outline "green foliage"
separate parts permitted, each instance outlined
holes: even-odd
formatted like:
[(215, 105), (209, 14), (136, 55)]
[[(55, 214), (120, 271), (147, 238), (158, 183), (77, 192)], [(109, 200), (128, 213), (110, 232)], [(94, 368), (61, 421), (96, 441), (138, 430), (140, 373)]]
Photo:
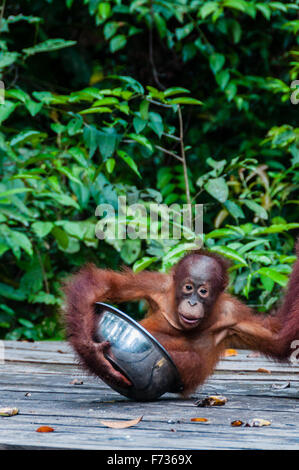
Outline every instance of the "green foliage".
[[(287, 2), (228, 0), (157, 1), (135, 0), (65, 0), (22, 0), (16, 5), (8, 1), (1, 20), (0, 60), (0, 78), (6, 83), (5, 103), (0, 105), (0, 249), (1, 263), (0, 286), (0, 337), (34, 339), (57, 338), (61, 336), (56, 316), (62, 303), (60, 285), (63, 278), (87, 261), (116, 269), (124, 262), (137, 271), (150, 268), (167, 271), (196, 241), (194, 235), (177, 240), (138, 239), (101, 241), (94, 236), (98, 221), (95, 211), (98, 204), (105, 203), (117, 208), (118, 196), (126, 196), (129, 204), (157, 202), (167, 204), (193, 202), (204, 204), (204, 239), (206, 246), (231, 260), (231, 292), (244, 297), (260, 310), (267, 311), (280, 296), (295, 259), (293, 255), (294, 238), (299, 229), (298, 188), (299, 142), (298, 105), (291, 104), (290, 98), (299, 69), (298, 0)], [(137, 212), (120, 221), (123, 227), (136, 221), (145, 229), (151, 228), (143, 214)], [(185, 154), (188, 168), (185, 173), (182, 163)], [(188, 174), (189, 192), (185, 187)]]

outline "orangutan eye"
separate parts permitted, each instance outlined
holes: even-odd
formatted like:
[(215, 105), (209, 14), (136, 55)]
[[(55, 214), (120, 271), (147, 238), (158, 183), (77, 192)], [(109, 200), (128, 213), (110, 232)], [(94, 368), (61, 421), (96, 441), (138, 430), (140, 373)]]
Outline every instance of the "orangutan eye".
[(193, 290), (193, 286), (191, 284), (187, 284), (183, 287), (183, 291), (186, 293), (191, 293)]
[(202, 296), (206, 297), (208, 294), (208, 290), (205, 288), (200, 288), (199, 290), (199, 294)]

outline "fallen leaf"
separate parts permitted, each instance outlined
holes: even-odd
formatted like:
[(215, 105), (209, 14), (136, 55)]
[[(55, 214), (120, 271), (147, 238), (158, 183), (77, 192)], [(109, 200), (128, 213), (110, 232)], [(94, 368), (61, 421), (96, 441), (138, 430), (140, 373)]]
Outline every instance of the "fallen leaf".
[(262, 368), (260, 368), (255, 371), (259, 373), (264, 373), (271, 374), (271, 371), (267, 370), (269, 369)]
[(141, 416), (137, 418), (132, 420), (124, 421), (111, 421), (101, 420), (100, 423), (110, 428), (118, 429), (122, 429), (131, 427), (137, 424), (142, 420), (143, 416)]
[(226, 404), (227, 400), (227, 398), (223, 396), (209, 396), (201, 400), (198, 401), (194, 404), (199, 407), (218, 406), (222, 406)]
[(288, 383), (278, 384), (272, 384), (272, 389), (276, 389), (279, 390), (283, 389), (290, 388), (291, 385), (290, 382), (286, 382)]
[(250, 353), (246, 356), (249, 358), (256, 358), (261, 356), (261, 353), (257, 351), (255, 351)]
[(207, 422), (210, 421), (206, 418), (191, 418), (191, 421), (194, 422)]
[(77, 385), (82, 385), (83, 383), (84, 382), (78, 379), (75, 379), (71, 381), (70, 384)]
[(54, 429), (52, 427), (44, 425), (45, 426), (40, 426), (40, 427), (36, 429), (36, 433), (37, 432), (43, 433), (54, 432)]
[(238, 352), (234, 349), (226, 349), (223, 354), (223, 357), (227, 357), (236, 356), (238, 355)]
[(267, 426), (271, 425), (271, 421), (266, 420), (259, 418), (254, 418), (250, 420), (244, 425), (247, 427), (258, 427)]
[(13, 416), (18, 414), (19, 412), (18, 408), (14, 407), (14, 408), (5, 407), (0, 409), (0, 416), (8, 417)]
[(60, 349), (56, 351), (61, 354), (65, 354), (67, 352), (62, 350), (61, 351)]
[(231, 426), (238, 427), (243, 425), (244, 423), (243, 421), (239, 420), (235, 420), (231, 422)]

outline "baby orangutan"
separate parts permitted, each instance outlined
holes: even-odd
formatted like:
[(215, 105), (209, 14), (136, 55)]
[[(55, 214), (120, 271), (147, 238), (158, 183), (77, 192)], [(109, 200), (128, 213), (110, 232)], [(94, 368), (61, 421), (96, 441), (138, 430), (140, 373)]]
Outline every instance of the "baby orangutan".
[[(275, 316), (255, 315), (250, 308), (224, 291), (228, 283), (227, 264), (223, 258), (211, 252), (202, 250), (185, 255), (169, 274), (146, 271), (135, 273), (128, 269), (121, 272), (99, 269), (93, 265), (87, 265), (69, 279), (65, 286), (66, 302), (66, 325), (68, 339), (80, 358), (82, 363), (88, 370), (112, 384), (130, 386), (130, 382), (119, 372), (115, 370), (105, 357), (105, 351), (109, 349), (109, 343), (99, 343), (94, 341), (96, 315), (94, 311), (95, 301), (116, 303), (142, 299), (148, 300), (149, 308), (146, 317), (140, 322), (169, 352), (178, 368), (184, 387), (184, 395), (188, 394), (205, 381), (212, 372), (227, 345), (227, 341), (232, 338), (238, 346), (261, 351), (265, 354), (278, 359), (287, 359), (291, 351), (290, 344), (299, 332), (299, 306), (292, 312), (292, 305), (295, 301), (292, 292), (288, 291), (283, 305)], [(293, 276), (299, 276), (299, 267), (297, 262), (290, 280), (290, 287), (294, 284)]]

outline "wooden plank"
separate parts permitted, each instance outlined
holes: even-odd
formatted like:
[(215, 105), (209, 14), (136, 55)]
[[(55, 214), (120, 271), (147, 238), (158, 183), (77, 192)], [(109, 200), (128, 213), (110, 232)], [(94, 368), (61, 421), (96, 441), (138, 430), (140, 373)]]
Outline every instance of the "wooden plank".
[[(0, 406), (17, 406), (21, 414), (8, 418), (0, 417), (0, 449), (67, 449), (261, 449), (299, 449), (298, 405), (299, 379), (298, 368), (274, 363), (264, 358), (248, 358), (248, 351), (239, 351), (238, 356), (222, 359), (218, 369), (208, 382), (187, 400), (168, 393), (156, 402), (142, 403), (130, 401), (116, 393), (99, 380), (83, 373), (77, 366), (72, 352), (65, 343), (25, 343), (5, 342), (6, 363), (0, 366)], [(227, 395), (228, 401), (224, 407), (200, 408), (194, 406), (194, 400), (214, 393)], [(137, 426), (127, 429), (108, 429), (99, 422), (103, 419), (131, 419), (142, 415), (143, 419)], [(261, 428), (233, 428), (230, 423), (234, 419), (245, 421), (255, 417), (272, 420), (272, 426)], [(34, 431), (42, 424), (50, 425), (55, 429), (54, 433), (41, 434)], [(290, 388), (278, 390), (272, 388), (272, 383), (280, 384), (290, 380)], [(205, 417), (209, 419), (209, 424), (191, 423), (191, 417)], [(256, 372), (258, 366), (271, 370), (273, 374), (260, 374)], [(83, 385), (73, 385), (69, 382), (75, 377), (84, 381)], [(58, 353), (59, 348), (66, 354)], [(31, 396), (25, 396), (29, 391)]]

